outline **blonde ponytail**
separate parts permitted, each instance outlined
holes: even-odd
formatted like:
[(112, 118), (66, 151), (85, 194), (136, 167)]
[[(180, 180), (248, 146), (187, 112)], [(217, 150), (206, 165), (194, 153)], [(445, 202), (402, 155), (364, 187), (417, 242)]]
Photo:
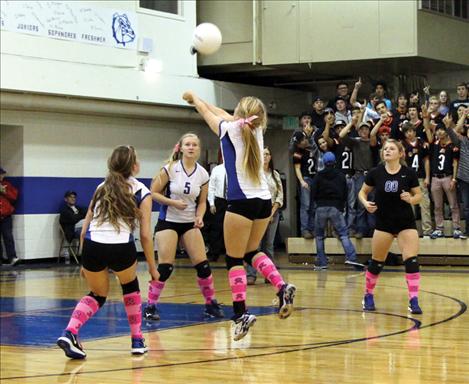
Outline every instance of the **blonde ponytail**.
[(245, 119), (250, 121), (245, 121), (242, 127), (242, 136), (245, 147), (245, 151), (243, 161), (243, 165), (246, 171), (247, 176), (256, 184), (260, 184), (260, 175), (262, 164), (261, 149), (255, 136), (257, 128), (261, 127), (265, 129), (267, 125), (267, 117), (265, 107), (261, 100), (255, 97), (245, 97), (240, 100), (235, 110), (235, 116)]

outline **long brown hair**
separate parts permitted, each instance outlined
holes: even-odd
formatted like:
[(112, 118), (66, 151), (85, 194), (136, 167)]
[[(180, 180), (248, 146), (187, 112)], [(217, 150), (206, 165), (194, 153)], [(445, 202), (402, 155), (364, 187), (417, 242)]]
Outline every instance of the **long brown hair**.
[(253, 130), (253, 128), (262, 127), (265, 131), (267, 124), (267, 116), (265, 107), (262, 101), (255, 97), (248, 96), (241, 99), (234, 112), (235, 116), (246, 119), (255, 115), (258, 117), (250, 123), (244, 123), (242, 130), (242, 136), (245, 147), (245, 151), (243, 160), (243, 164), (248, 177), (257, 184), (260, 184), (260, 173), (262, 161), (261, 152)]
[(138, 208), (130, 185), (127, 179), (131, 176), (134, 167), (137, 162), (136, 152), (133, 146), (119, 146), (113, 150), (108, 160), (108, 174), (103, 184), (96, 190), (91, 203), (91, 209), (96, 211), (96, 217), (100, 225), (106, 221), (110, 222), (117, 231), (120, 231), (119, 221), (122, 221), (129, 226), (132, 231), (136, 228), (136, 220), (140, 218), (141, 214)]
[(278, 191), (279, 191), (281, 187), (282, 189), (281, 180), (277, 178), (275, 172), (273, 159), (271, 150), (270, 149), (268, 146), (265, 146), (264, 148), (264, 152), (265, 150), (269, 151), (270, 155), (270, 159), (268, 163), (268, 168), (271, 173), (276, 185)]
[(400, 155), (399, 161), (402, 166), (407, 166), (407, 164), (405, 158), (405, 151), (404, 147), (400, 141), (393, 139), (387, 139), (383, 145), (381, 150), (380, 152), (380, 156), (383, 163), (384, 161), (383, 157), (384, 147), (389, 143), (396, 145)]
[(173, 148), (170, 156), (166, 161), (166, 165), (167, 163), (170, 170), (171, 168), (175, 162), (181, 159), (183, 155), (181, 148), (183, 144), (184, 139), (188, 137), (196, 137), (199, 142), (199, 148), (200, 146), (200, 139), (197, 134), (190, 132), (183, 134)]

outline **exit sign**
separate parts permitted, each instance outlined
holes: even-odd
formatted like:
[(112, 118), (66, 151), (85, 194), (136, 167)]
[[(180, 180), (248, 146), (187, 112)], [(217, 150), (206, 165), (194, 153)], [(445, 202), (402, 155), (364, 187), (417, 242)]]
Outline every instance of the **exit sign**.
[(294, 116), (286, 116), (284, 117), (283, 118), (282, 125), (282, 129), (285, 130), (294, 130), (298, 129), (299, 125), (299, 121), (298, 117)]

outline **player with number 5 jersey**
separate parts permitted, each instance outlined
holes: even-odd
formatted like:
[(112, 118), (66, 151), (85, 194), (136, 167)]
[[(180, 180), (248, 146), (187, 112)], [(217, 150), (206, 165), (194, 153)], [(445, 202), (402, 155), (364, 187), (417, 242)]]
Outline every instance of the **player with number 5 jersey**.
[[(417, 258), (419, 247), (419, 239), (412, 207), (421, 201), (422, 196), (416, 172), (404, 164), (405, 150), (401, 143), (393, 139), (389, 139), (385, 142), (381, 155), (384, 163), (371, 170), (366, 176), (365, 181), (359, 193), (359, 199), (367, 211), (376, 215), (376, 225), (372, 240), (372, 259), (366, 272), (366, 292), (362, 303), (364, 311), (375, 311), (375, 305), (373, 292), (380, 273), (383, 268), (389, 250), (395, 237), (396, 237), (404, 261), (409, 300), (409, 311), (413, 314), (422, 314), (418, 301), (418, 293), (420, 281), (419, 263)], [(373, 189), (375, 193), (375, 202), (368, 201), (368, 196)]]
[(205, 245), (200, 229), (204, 226), (203, 219), (206, 210), (209, 176), (207, 172), (197, 161), (200, 155), (200, 141), (197, 135), (193, 133), (188, 133), (183, 135), (173, 149), (170, 159), (153, 181), (151, 189), (153, 199), (161, 204), (159, 218), (155, 230), (155, 236), (158, 252), (158, 280), (153, 280), (149, 282), (148, 304), (143, 314), (147, 320), (160, 320), (160, 314), (156, 306), (166, 283), (173, 271), (178, 243), (181, 242), (197, 272), (198, 284), (205, 300), (205, 314), (210, 317), (224, 318), (223, 312), (215, 297), (215, 291), (212, 273), (206, 256)]

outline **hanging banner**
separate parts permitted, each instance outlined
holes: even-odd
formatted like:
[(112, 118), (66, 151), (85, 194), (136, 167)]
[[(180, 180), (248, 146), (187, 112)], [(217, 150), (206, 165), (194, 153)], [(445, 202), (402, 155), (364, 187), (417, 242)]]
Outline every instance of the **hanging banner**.
[(121, 11), (108, 8), (98, 8), (84, 1), (13, 1), (1, 0), (0, 5), (0, 26), (2, 30), (39, 36), (113, 47), (137, 50), (137, 16), (135, 12)]

